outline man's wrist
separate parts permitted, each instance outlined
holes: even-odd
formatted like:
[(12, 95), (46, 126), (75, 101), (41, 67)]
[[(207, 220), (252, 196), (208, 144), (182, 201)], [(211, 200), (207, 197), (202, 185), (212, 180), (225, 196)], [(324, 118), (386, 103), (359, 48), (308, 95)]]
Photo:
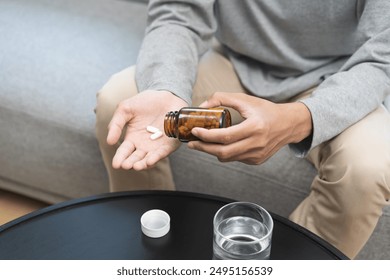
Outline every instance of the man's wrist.
[(287, 104), (289, 108), (289, 114), (291, 122), (290, 124), (292, 129), (290, 143), (298, 143), (305, 139), (312, 134), (313, 127), (311, 113), (307, 106), (301, 102), (296, 102)]

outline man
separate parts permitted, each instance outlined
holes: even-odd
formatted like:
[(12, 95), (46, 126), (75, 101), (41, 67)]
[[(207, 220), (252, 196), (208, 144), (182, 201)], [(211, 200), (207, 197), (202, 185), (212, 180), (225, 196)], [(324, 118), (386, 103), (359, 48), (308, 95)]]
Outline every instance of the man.
[[(381, 104), (390, 91), (390, 2), (386, 0), (326, 1), (292, 0), (262, 1), (225, 1), (209, 0), (187, 1), (155, 1), (149, 3), (148, 26), (136, 67), (127, 69), (113, 76), (99, 93), (97, 109), (97, 134), (104, 159), (109, 171), (111, 190), (120, 190), (122, 185), (130, 189), (138, 188), (174, 188), (167, 157), (179, 147), (179, 141), (164, 136), (152, 142), (144, 127), (151, 125), (162, 128), (165, 113), (190, 105), (206, 107), (225, 106), (233, 110), (234, 126), (225, 129), (209, 130), (196, 128), (191, 131), (202, 141), (189, 142), (188, 147), (214, 155), (221, 161), (239, 161), (249, 164), (261, 164), (286, 144), (299, 157), (306, 157), (319, 171), (313, 182), (310, 194), (291, 215), (290, 219), (321, 236), (353, 259), (372, 233), (385, 205), (390, 201), (390, 116)], [(222, 45), (208, 49), (214, 35)]]

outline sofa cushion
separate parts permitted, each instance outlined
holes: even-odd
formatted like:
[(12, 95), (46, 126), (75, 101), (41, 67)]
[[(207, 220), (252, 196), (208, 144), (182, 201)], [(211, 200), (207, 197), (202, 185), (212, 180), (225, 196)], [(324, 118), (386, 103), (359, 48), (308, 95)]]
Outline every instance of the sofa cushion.
[[(93, 110), (96, 103), (95, 94), (112, 74), (135, 63), (137, 54), (142, 40), (146, 19), (146, 4), (129, 1), (91, 0), (76, 1), (24, 0), (17, 1), (3, 0), (0, 4), (0, 35), (1, 39), (0, 58), (0, 142), (2, 155), (0, 159), (0, 185), (5, 188), (27, 194), (46, 193), (41, 199), (51, 202), (107, 191), (107, 178), (94, 134), (95, 116)], [(88, 172), (88, 169), (96, 169), (100, 172)]]

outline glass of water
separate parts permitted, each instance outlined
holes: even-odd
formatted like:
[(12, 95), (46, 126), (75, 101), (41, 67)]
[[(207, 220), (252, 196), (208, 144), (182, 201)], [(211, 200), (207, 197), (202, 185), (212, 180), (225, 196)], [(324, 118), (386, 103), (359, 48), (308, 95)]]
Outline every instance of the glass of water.
[(214, 229), (213, 244), (213, 259), (262, 260), (269, 259), (271, 249), (271, 245), (273, 226), (273, 221), (271, 215), (263, 208), (256, 204), (248, 202), (234, 202), (224, 206), (215, 214), (213, 224)]

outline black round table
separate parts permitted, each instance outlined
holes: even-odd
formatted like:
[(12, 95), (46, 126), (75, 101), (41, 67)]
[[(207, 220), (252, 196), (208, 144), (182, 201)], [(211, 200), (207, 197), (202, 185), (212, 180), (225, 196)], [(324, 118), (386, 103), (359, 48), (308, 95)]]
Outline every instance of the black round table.
[[(107, 194), (60, 203), (37, 211), (10, 222), (0, 227), (0, 259), (16, 259), (21, 260), (44, 259), (78, 260), (87, 259), (91, 260), (106, 259), (122, 260), (131, 259), (196, 259), (212, 259), (213, 216), (220, 207), (231, 201), (223, 198), (192, 193), (164, 191), (151, 191), (149, 192), (124, 192)], [(274, 228), (271, 255), (271, 259), (347, 259), (344, 255), (336, 249), (310, 232), (282, 217), (271, 213), (274, 220)], [(168, 234), (161, 238), (153, 239), (146, 236), (142, 233), (140, 225), (140, 218), (142, 214), (151, 209), (161, 209), (167, 212), (171, 218), (171, 228)]]

